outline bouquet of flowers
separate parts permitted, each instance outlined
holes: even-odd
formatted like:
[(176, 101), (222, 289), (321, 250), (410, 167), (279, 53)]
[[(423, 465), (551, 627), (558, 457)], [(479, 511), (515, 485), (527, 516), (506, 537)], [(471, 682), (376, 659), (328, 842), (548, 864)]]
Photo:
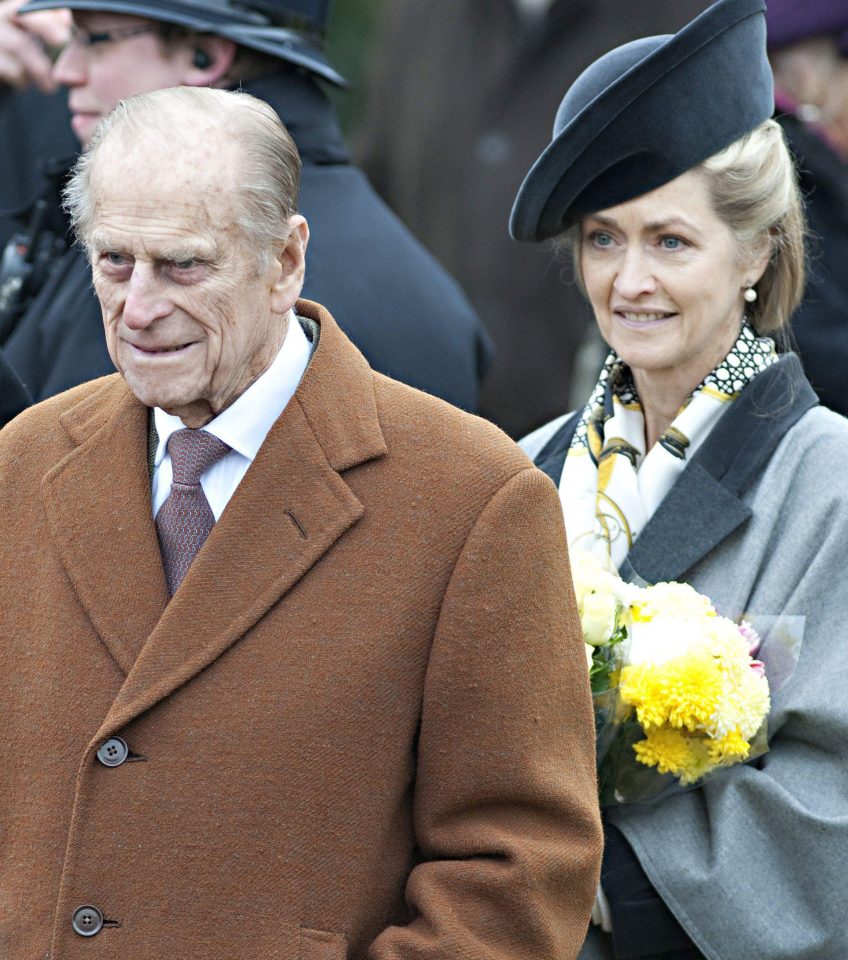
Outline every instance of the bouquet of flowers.
[(572, 569), (583, 631), (595, 709), (599, 777), (602, 803), (646, 801), (695, 784), (714, 771), (759, 756), (767, 750), (766, 721), (770, 705), (770, 689), (763, 662), (754, 658), (761, 639), (749, 623), (738, 624), (717, 614), (709, 599), (683, 583), (660, 583), (646, 588), (627, 583), (590, 553), (579, 553), (572, 557)]

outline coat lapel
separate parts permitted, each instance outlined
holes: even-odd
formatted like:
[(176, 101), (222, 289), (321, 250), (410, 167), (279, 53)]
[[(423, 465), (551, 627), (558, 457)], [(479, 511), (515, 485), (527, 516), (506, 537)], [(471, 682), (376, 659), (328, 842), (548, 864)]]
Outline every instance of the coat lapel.
[(78, 446), (46, 475), (42, 485), (42, 496), (55, 545), (71, 584), (93, 626), (125, 675), (161, 617), (168, 599), (152, 515), (146, 453), (148, 409), (138, 402), (117, 377), (62, 417), (63, 425)]
[(819, 401), (803, 374), (798, 357), (789, 353), (752, 381), (718, 422), (687, 468), (682, 473), (632, 547), (620, 572), (626, 579), (640, 578), (649, 583), (682, 579), (686, 572), (748, 520), (752, 511), (742, 500), (743, 493), (761, 473), (778, 443), (796, 421)]
[[(745, 490), (755, 480), (787, 430), (818, 401), (795, 355), (787, 354), (752, 381), (725, 413), (675, 483), (625, 558), (619, 572), (626, 579), (641, 579), (649, 583), (679, 579), (699, 561), (748, 520), (751, 509), (741, 500)], [(559, 484), (564, 463), (579, 417), (580, 410), (563, 424), (536, 458), (536, 465)]]
[(196, 675), (235, 643), (319, 561), (363, 513), (363, 507), (340, 475), (343, 470), (387, 453), (378, 418), (370, 368), (325, 311), (302, 300), (297, 309), (320, 323), (320, 340), (300, 387), (268, 436), (242, 482), (136, 660), (99, 734), (106, 737)]
[(694, 460), (680, 476), (630, 550), (619, 571), (628, 580), (641, 579), (650, 584), (681, 579), (682, 575), (748, 519), (751, 512), (735, 492), (716, 479), (702, 463)]

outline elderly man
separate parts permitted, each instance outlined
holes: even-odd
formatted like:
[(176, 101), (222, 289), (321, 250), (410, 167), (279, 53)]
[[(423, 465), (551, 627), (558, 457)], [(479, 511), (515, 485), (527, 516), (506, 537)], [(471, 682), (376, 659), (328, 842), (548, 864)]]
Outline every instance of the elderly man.
[(576, 957), (596, 887), (600, 843), (588, 685), (555, 489), (496, 428), (372, 371), (326, 310), (300, 296), (309, 229), (296, 210), (297, 153), (271, 108), (245, 94), (180, 87), (133, 98), (110, 115), (69, 185), (66, 198), (92, 265), (109, 351), (120, 373), (83, 385), (28, 410), (0, 433), (0, 613), (1, 941), (4, 960), (107, 958), (459, 960)]
[[(306, 294), (339, 314), (344, 329), (376, 369), (472, 411), (476, 409), (479, 382), (490, 349), (485, 331), (456, 284), (379, 200), (362, 173), (351, 165), (334, 112), (321, 86), (343, 82), (322, 51), (320, 40), (329, 18), (330, 0), (31, 0), (15, 16), (19, 35), (29, 21), (59, 7), (70, 7), (74, 22), (71, 38), (53, 67), (53, 80), (67, 87), (73, 132), (85, 147), (98, 120), (126, 96), (174, 85), (242, 88), (271, 104), (291, 131), (304, 161), (301, 207), (317, 231), (306, 281)], [(33, 292), (3, 350), (36, 401), (114, 369), (101, 341), (99, 312), (82, 255), (74, 249), (56, 256)], [(60, 239), (67, 229), (53, 190), (50, 194), (46, 227)], [(34, 218), (28, 207), (20, 217), (25, 225)], [(67, 167), (59, 163), (55, 172), (61, 179)]]

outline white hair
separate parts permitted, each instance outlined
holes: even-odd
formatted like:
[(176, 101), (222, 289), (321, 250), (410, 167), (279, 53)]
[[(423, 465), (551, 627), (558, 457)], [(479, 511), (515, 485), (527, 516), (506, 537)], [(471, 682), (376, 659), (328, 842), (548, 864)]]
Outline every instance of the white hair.
[(296, 213), (301, 164), (296, 145), (274, 110), (266, 103), (245, 93), (207, 88), (176, 87), (141, 94), (120, 102), (97, 126), (87, 151), (78, 159), (63, 192), (64, 205), (78, 240), (88, 251), (93, 220), (91, 177), (98, 155), (104, 143), (115, 135), (173, 131), (173, 116), (184, 116), (187, 112), (213, 119), (227, 135), (236, 137), (241, 147), (240, 203), (236, 223), (265, 256), (289, 236), (289, 220)]

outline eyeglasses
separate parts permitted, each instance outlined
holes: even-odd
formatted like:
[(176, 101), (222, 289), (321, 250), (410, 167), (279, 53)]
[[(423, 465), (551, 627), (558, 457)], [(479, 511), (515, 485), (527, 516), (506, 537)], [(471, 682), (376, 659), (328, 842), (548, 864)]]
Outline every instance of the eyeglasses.
[(160, 29), (156, 23), (129, 27), (118, 27), (108, 31), (90, 31), (75, 25), (71, 25), (68, 45), (75, 45), (84, 49), (88, 49), (111, 42), (116, 42), (136, 36), (156, 32)]

